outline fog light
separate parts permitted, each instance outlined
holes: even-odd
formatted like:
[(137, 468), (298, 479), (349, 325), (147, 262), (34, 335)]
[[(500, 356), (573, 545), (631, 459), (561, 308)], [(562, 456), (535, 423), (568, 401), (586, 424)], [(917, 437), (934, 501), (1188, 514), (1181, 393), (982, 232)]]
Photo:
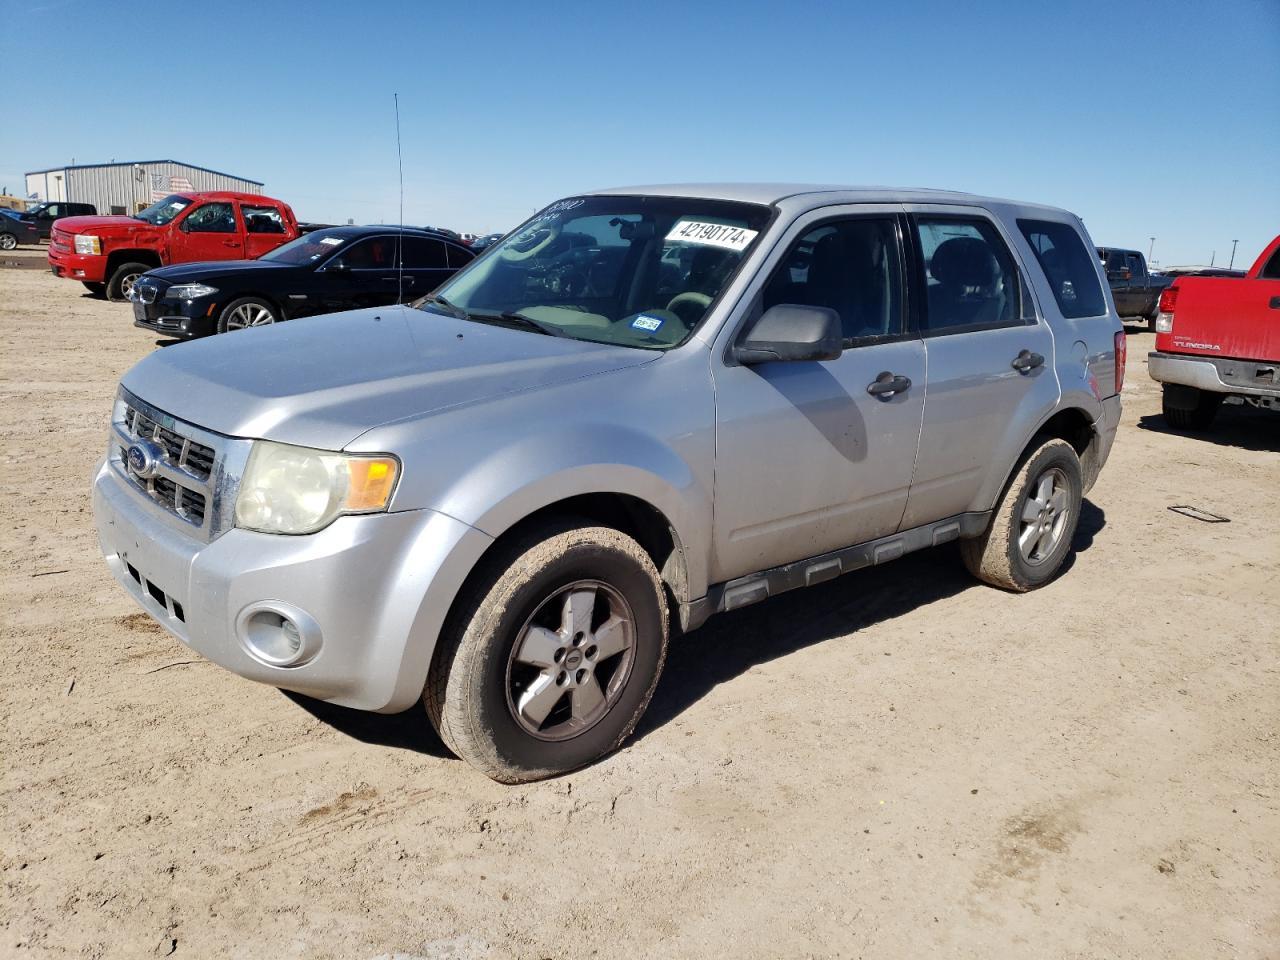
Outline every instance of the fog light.
[(321, 644), (320, 626), (305, 612), (289, 604), (277, 601), (264, 601), (245, 608), (237, 619), (237, 632), (242, 644), (250, 655), (269, 666), (282, 667), (296, 667), (316, 657)]
[(77, 269), (72, 272), (75, 277), (85, 277), (85, 271)]

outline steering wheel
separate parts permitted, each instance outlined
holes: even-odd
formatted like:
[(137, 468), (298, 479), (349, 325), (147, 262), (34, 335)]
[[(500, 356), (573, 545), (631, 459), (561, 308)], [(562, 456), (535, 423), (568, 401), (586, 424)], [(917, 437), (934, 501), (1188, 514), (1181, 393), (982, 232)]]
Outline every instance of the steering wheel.
[(514, 237), (503, 246), (500, 255), (505, 261), (518, 262), (530, 259), (545, 249), (558, 238), (563, 225), (555, 221), (546, 221), (531, 226)]
[(688, 291), (679, 294), (672, 298), (667, 305), (666, 310), (676, 314), (687, 326), (691, 327), (699, 321), (713, 300), (710, 296), (696, 291)]

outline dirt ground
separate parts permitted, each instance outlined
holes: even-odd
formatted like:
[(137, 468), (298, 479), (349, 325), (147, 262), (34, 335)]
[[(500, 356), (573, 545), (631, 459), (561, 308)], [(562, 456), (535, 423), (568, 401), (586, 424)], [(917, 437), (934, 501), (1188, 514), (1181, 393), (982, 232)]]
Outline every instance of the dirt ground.
[[(1110, 462), (1088, 500), (1071, 569), (1046, 590), (1014, 597), (971, 582), (952, 547), (937, 549), (716, 619), (676, 645), (641, 731), (618, 755), (564, 779), (523, 787), (499, 787), (447, 755), (418, 711), (387, 717), (333, 708), (248, 682), (200, 660), (140, 614), (100, 560), (87, 496), (118, 376), (156, 346), (123, 305), (100, 301), (42, 271), (0, 267), (0, 531), (0, 713), (3, 723), (0, 799), (0, 957), (440, 958), (737, 957), (1280, 958), (1280, 418), (1231, 407), (1209, 437), (1167, 433), (1144, 361), (1153, 336), (1132, 329), (1123, 426)], [(1208, 525), (1166, 510), (1187, 503), (1231, 519)]]

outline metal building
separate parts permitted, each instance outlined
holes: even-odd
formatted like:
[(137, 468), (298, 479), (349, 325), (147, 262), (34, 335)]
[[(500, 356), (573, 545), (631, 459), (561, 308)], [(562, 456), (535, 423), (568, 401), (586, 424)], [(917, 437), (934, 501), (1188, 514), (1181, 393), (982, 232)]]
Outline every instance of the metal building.
[(132, 214), (173, 193), (196, 191), (231, 191), (262, 193), (264, 183), (172, 160), (148, 161), (74, 165), (25, 173), (26, 191), (30, 200), (84, 202), (93, 204), (100, 214)]

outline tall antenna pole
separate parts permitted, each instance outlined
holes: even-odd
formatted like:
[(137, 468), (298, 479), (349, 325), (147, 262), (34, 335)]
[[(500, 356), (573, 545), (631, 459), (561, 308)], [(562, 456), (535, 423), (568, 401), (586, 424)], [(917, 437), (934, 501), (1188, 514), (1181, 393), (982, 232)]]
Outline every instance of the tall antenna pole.
[(1154, 244), (1156, 237), (1152, 236), (1150, 239), (1150, 244), (1147, 258), (1149, 264), (1151, 260), (1153, 252)]
[(403, 232), (404, 226), (403, 203), (404, 198), (403, 181), (403, 170), (400, 125), (398, 102), (398, 93), (393, 93), (395, 108), (395, 116), (399, 190), (399, 234), (397, 246), (397, 306), (401, 303), (403, 296)]
[(1236, 245), (1238, 244), (1238, 240), (1232, 240), (1233, 245), (1229, 265), (1229, 269), (1233, 268), (1234, 261), (1234, 257), (1236, 252)]

